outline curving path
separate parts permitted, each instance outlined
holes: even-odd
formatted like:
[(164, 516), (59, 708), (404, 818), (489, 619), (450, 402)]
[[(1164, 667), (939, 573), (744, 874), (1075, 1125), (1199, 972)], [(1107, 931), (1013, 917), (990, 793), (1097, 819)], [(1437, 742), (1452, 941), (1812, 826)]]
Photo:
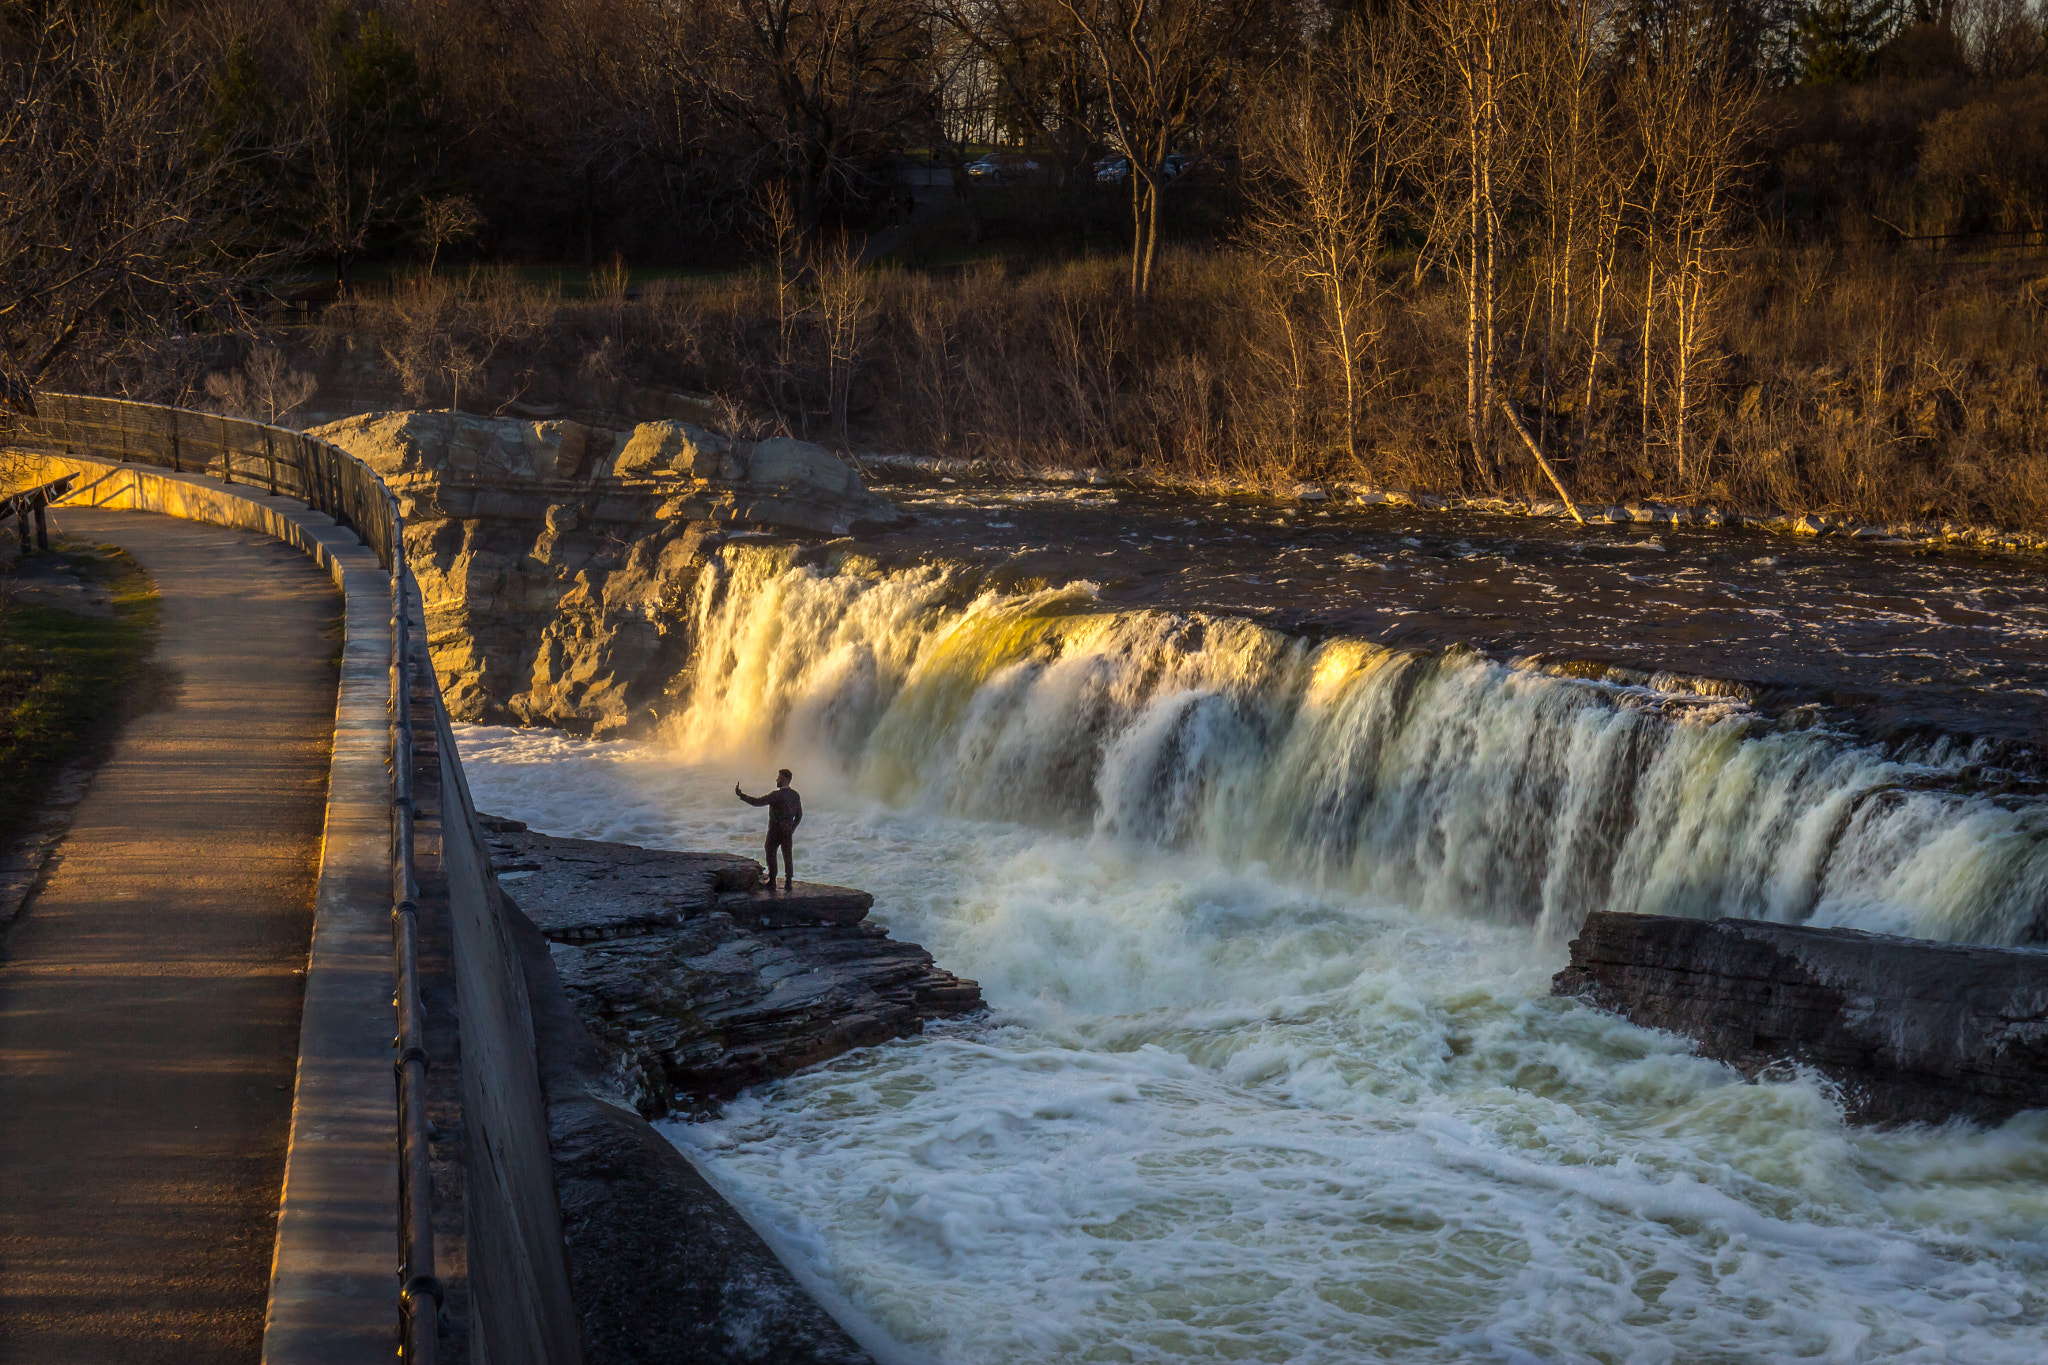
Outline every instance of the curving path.
[(0, 1363), (253, 1362), (259, 1358), (287, 1136), (335, 718), (342, 598), (321, 568), (287, 545), (257, 534), (140, 513), (59, 508), (53, 529), (124, 545), (156, 579), (164, 610), (155, 663), (166, 672), (159, 706), (129, 721), (82, 803), (46, 883), (11, 931), (0, 970)]

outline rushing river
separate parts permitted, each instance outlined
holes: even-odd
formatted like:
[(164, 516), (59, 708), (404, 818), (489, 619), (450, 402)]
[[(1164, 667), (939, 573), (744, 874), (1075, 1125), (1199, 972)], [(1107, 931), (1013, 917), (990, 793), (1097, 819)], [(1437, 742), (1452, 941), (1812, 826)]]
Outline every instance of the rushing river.
[(1753, 916), (1994, 942), (2038, 941), (2048, 898), (2048, 819), (2033, 798), (1988, 788), (1970, 744), (1872, 742), (1868, 729), (1668, 675), (1632, 687), (1336, 630), (1278, 631), (1223, 602), (1156, 600), (973, 563), (736, 544), (691, 607), (698, 665), (663, 743), (594, 743), (546, 733), (468, 727), (460, 737), (479, 805), (556, 834), (751, 852), (760, 818), (729, 791), (787, 764), (807, 798), (799, 871), (874, 891), (876, 920), (983, 984), (991, 1015), (854, 1055), (742, 1097), (716, 1121), (668, 1128), (881, 1358), (890, 1361), (2040, 1361), (2048, 1356), (2048, 1114), (1990, 1129), (1847, 1129), (1824, 1086), (1797, 1074), (1753, 1086), (1673, 1040), (1546, 994), (1571, 931), (1590, 908)]

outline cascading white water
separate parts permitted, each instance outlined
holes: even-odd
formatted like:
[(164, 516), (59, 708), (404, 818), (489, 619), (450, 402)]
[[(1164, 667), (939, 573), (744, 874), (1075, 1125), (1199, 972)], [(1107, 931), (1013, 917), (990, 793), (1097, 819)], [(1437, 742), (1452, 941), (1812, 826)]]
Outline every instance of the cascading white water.
[(696, 601), (697, 672), (666, 744), (591, 743), (545, 732), (463, 729), (463, 758), (480, 805), (554, 833), (680, 848), (757, 849), (759, 814), (732, 799), (731, 782), (794, 766), (810, 812), (798, 838), (799, 875), (860, 885), (878, 897), (872, 919), (982, 983), (992, 1014), (856, 1053), (740, 1097), (719, 1120), (667, 1129), (886, 1365), (1256, 1361), (1287, 1365), (1639, 1362), (1643, 1365), (1926, 1362), (2032, 1365), (2048, 1356), (2048, 1118), (2026, 1114), (1995, 1130), (1849, 1130), (1824, 1084), (1796, 1075), (1753, 1086), (1675, 1040), (1547, 992), (1565, 930), (1589, 907), (1762, 914), (1993, 940), (2023, 935), (2043, 877), (2038, 816), (1940, 790), (1936, 777), (1822, 731), (1784, 729), (1732, 703), (1578, 683), (1465, 655), (1422, 656), (1338, 641), (1311, 646), (1233, 619), (1103, 611), (1085, 588), (996, 593), (962, 570), (793, 569), (789, 552), (731, 547)]
[(1227, 864), (1262, 862), (1293, 878), (1409, 904), (1569, 932), (1594, 908), (1697, 916), (1734, 915), (1994, 943), (2022, 942), (2048, 931), (2048, 810), (1941, 791), (1938, 770), (1904, 764), (1828, 730), (1782, 728), (1733, 701), (1613, 687), (1501, 666), (1469, 652), (1421, 654), (1339, 639), (1315, 646), (1231, 617), (1100, 610), (1084, 584), (1018, 594), (976, 590), (970, 573), (937, 566), (888, 573), (854, 559), (830, 571), (792, 566), (790, 550), (732, 547), (698, 586), (694, 682), (671, 736), (687, 757), (779, 749), (827, 758), (859, 786), (886, 801), (1198, 851)]
[(1223, 864), (1205, 854), (872, 800), (781, 745), (691, 762), (658, 745), (587, 742), (548, 732), (464, 729), (459, 740), (479, 804), (556, 833), (675, 848), (756, 851), (761, 817), (732, 799), (731, 783), (794, 762), (809, 812), (797, 843), (799, 875), (864, 886), (878, 897), (872, 919), (982, 983), (993, 1013), (839, 1059), (740, 1097), (717, 1122), (665, 1125), (672, 1139), (760, 1226), (884, 1365), (1064, 1365), (1071, 1361), (1258, 1362), (1285, 1365), (1649, 1362), (2034, 1365), (2048, 1356), (2048, 1114), (2025, 1115), (1993, 1131), (1845, 1129), (1825, 1086), (1798, 1075), (1755, 1086), (1672, 1039), (1547, 992), (1563, 953), (1521, 926), (1424, 913)]

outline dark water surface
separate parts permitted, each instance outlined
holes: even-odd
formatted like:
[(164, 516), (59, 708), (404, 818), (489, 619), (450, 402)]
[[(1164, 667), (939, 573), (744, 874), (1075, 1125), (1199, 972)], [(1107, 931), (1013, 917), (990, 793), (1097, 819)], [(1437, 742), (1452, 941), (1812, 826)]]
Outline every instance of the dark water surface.
[(876, 483), (920, 519), (914, 527), (869, 542), (890, 557), (926, 555), (999, 567), (1004, 578), (1096, 582), (1107, 604), (1243, 614), (1288, 631), (1430, 647), (1467, 643), (1495, 657), (1597, 662), (1746, 682), (1762, 705), (1820, 704), (1878, 737), (1931, 733), (1990, 738), (2048, 752), (2048, 566), (2033, 558), (1837, 539), (1799, 540), (1758, 531), (1576, 523), (1483, 513), (1205, 499), (1152, 491), (1038, 484), (936, 483), (929, 478)]

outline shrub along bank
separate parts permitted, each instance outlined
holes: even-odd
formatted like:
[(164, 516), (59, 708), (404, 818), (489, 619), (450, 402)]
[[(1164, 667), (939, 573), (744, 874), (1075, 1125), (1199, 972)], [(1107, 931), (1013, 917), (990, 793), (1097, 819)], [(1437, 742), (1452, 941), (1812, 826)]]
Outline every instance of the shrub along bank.
[[(360, 298), (247, 354), (213, 357), (215, 401), (264, 419), (385, 407), (562, 410), (599, 421), (626, 411), (636, 387), (653, 386), (715, 394), (714, 423), (741, 435), (789, 434), (873, 450), (975, 458), (1018, 469), (1093, 467), (1187, 480), (1283, 485), (1299, 480), (1343, 479), (1458, 497), (1552, 496), (1524, 445), (1503, 422), (1483, 449), (1467, 439), (1463, 302), (1440, 281), (1389, 276), (1353, 396), (1302, 310), (1249, 253), (1220, 249), (1166, 252), (1147, 300), (1132, 299), (1121, 259), (933, 274), (834, 266), (796, 274), (676, 281), (573, 300), (507, 272), (402, 282), (390, 297)], [(1576, 496), (1595, 503), (1646, 500), (1835, 515), (1864, 522), (1951, 521), (2048, 531), (2048, 268), (2040, 259), (1936, 259), (1886, 248), (1851, 254), (1820, 247), (1758, 252), (1726, 281), (1719, 360), (1690, 403), (1682, 447), (1628, 337), (1616, 340), (1593, 385), (1544, 377), (1540, 355), (1504, 367), (1503, 387)], [(155, 391), (197, 397), (202, 372), (163, 376)], [(1355, 399), (1356, 442), (1345, 439), (1346, 398)]]

